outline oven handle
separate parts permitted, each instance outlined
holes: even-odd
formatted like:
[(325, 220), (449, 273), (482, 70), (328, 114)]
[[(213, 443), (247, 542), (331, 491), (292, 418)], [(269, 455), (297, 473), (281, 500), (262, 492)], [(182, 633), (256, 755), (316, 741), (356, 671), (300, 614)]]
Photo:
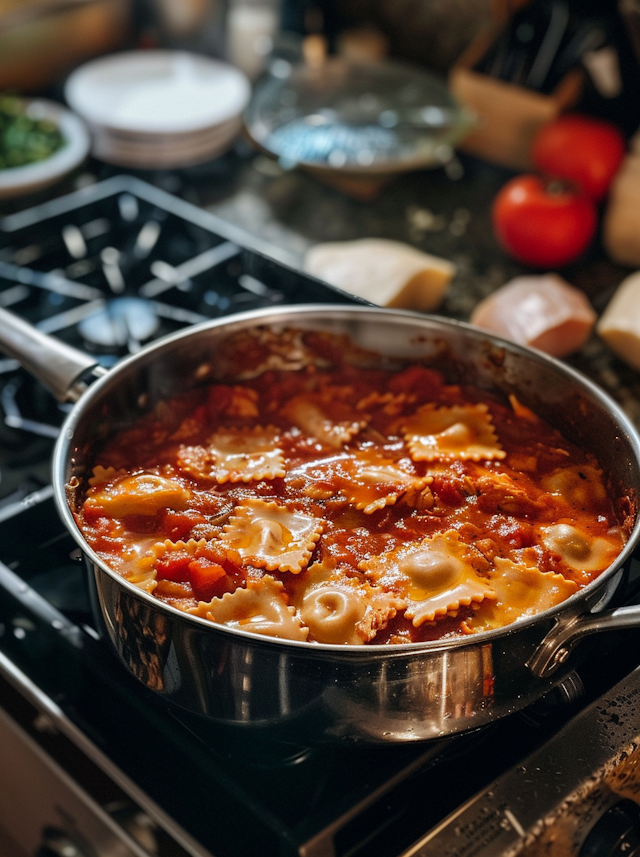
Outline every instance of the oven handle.
[(640, 629), (640, 605), (632, 605), (613, 609), (594, 614), (586, 613), (575, 617), (568, 622), (564, 620), (559, 622), (546, 636), (532, 657), (528, 660), (527, 665), (538, 678), (545, 678), (553, 674), (567, 659), (577, 643), (585, 637), (598, 632), (631, 629)]
[(43, 333), (16, 315), (0, 307), (0, 350), (19, 361), (26, 370), (45, 385), (59, 401), (76, 402), (86, 388), (81, 378), (93, 370), (95, 375), (104, 374), (106, 370), (98, 366), (95, 358), (55, 338)]

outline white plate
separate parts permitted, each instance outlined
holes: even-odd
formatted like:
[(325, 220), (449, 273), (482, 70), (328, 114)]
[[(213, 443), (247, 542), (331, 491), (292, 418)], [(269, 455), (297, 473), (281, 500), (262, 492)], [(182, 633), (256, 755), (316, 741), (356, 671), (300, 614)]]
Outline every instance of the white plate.
[(96, 59), (75, 70), (65, 83), (65, 97), (70, 107), (85, 119), (93, 124), (116, 130), (145, 133), (174, 133), (194, 131), (217, 125), (241, 113), (249, 102), (251, 87), (249, 80), (240, 70), (228, 64), (202, 56), (180, 51), (151, 50), (119, 53)]
[(65, 176), (85, 159), (90, 149), (90, 139), (89, 134), (82, 120), (56, 102), (42, 99), (25, 100), (23, 102), (28, 113), (33, 117), (49, 119), (56, 123), (64, 139), (64, 145), (45, 160), (18, 167), (0, 168), (0, 198), (17, 197), (49, 186)]
[(139, 138), (113, 133), (103, 129), (102, 133), (94, 134), (93, 145), (93, 153), (98, 159), (121, 166), (138, 168), (161, 169), (179, 168), (205, 162), (218, 157), (231, 147), (242, 126), (241, 116), (231, 122), (227, 122), (205, 132), (199, 132), (177, 142), (175, 136), (158, 135), (142, 142)]
[(242, 126), (242, 115), (239, 114), (216, 125), (185, 133), (172, 133), (152, 134), (136, 132), (130, 132), (87, 123), (90, 130), (97, 136), (107, 136), (113, 140), (121, 141), (126, 144), (155, 145), (159, 144), (185, 146), (207, 139), (214, 135), (223, 135), (229, 133), (238, 133)]
[(173, 148), (169, 150), (163, 147), (151, 148), (128, 148), (120, 144), (114, 145), (104, 137), (94, 142), (94, 153), (95, 157), (108, 163), (124, 167), (144, 169), (177, 169), (207, 162), (222, 155), (231, 148), (234, 139), (222, 140), (209, 143), (206, 147), (186, 149), (177, 151)]

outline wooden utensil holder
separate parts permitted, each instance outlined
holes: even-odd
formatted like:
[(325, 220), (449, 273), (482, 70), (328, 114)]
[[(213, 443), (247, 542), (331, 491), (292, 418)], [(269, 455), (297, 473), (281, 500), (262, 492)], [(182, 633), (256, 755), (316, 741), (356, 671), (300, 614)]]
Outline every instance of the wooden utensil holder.
[(501, 32), (501, 28), (490, 28), (474, 40), (451, 69), (449, 75), (449, 87), (458, 100), (477, 115), (478, 126), (458, 145), (459, 149), (501, 166), (520, 171), (531, 169), (530, 148), (535, 134), (541, 126), (576, 103), (582, 91), (583, 75), (579, 68), (569, 71), (552, 93), (548, 95), (507, 82), (476, 71), (475, 67), (486, 54)]

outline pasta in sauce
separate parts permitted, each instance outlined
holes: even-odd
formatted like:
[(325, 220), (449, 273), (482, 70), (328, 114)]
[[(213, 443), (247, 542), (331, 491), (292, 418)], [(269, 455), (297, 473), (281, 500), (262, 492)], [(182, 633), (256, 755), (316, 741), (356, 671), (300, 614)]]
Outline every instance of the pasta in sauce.
[(598, 462), (513, 398), (504, 401), (474, 386), (448, 382), (441, 371), (422, 364), (388, 365), (389, 361), (352, 360), (318, 334), (306, 333), (299, 342), (315, 340), (316, 358), (297, 361), (249, 351), (234, 378), (204, 384), (162, 404), (103, 445), (74, 514), (87, 542), (111, 568), (164, 603), (213, 622), (269, 636), (309, 642), (353, 645), (426, 641), (499, 628), (560, 603), (608, 568), (623, 547), (626, 527), (615, 516)]

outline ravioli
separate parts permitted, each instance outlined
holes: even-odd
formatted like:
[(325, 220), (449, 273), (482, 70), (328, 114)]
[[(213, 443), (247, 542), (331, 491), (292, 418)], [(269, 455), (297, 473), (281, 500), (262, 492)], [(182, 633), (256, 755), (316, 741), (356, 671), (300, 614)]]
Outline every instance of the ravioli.
[(272, 427), (263, 428), (257, 425), (252, 430), (232, 429), (221, 430), (209, 437), (206, 446), (181, 446), (177, 458), (177, 463), (181, 470), (201, 480), (212, 480), (221, 484), (227, 482), (246, 482), (277, 478), (285, 475), (283, 454), (276, 442), (279, 433)]
[(293, 590), (292, 603), (298, 608), (301, 619), (309, 629), (311, 640), (323, 643), (361, 645), (373, 639), (378, 631), (387, 627), (388, 623), (398, 612), (406, 607), (406, 601), (381, 587), (376, 587), (362, 577), (345, 575), (331, 560), (313, 565), (297, 582)]
[(102, 481), (89, 492), (85, 502), (85, 508), (107, 514), (114, 518), (120, 518), (132, 515), (154, 515), (163, 508), (183, 509), (187, 507), (191, 494), (190, 490), (175, 480), (151, 473), (120, 476), (113, 481)]
[(283, 411), (284, 415), (291, 423), (327, 446), (335, 448), (340, 448), (349, 442), (353, 437), (359, 433), (365, 424), (364, 419), (338, 419), (331, 415), (331, 411), (327, 406), (326, 397), (321, 395), (308, 393), (292, 397), (285, 405)]
[(554, 572), (541, 573), (537, 568), (502, 558), (496, 558), (494, 570), (489, 574), (489, 581), (496, 598), (483, 602), (468, 620), (463, 621), (463, 631), (470, 633), (502, 627), (536, 614), (559, 604), (578, 590), (577, 584)]
[(606, 473), (592, 452), (581, 449), (514, 396), (496, 396), (448, 373), (448, 364), (404, 361), (361, 351), (346, 338), (312, 331), (262, 329), (243, 333), (198, 373), (198, 387), (161, 404), (93, 452), (86, 480), (68, 487), (78, 497), (75, 513), (81, 531), (97, 555), (118, 574), (167, 606), (229, 628), (316, 645), (358, 646), (421, 643), (506, 627), (561, 604), (615, 563), (633, 524), (634, 509), (614, 508)]
[(559, 523), (551, 526), (542, 528), (542, 543), (551, 551), (558, 554), (566, 565), (577, 571), (603, 571), (614, 561), (619, 552), (620, 546), (620, 537), (617, 532), (608, 537), (603, 536), (595, 537), (581, 529), (569, 523)]
[(506, 454), (500, 447), (492, 424), (488, 406), (484, 404), (441, 407), (429, 403), (422, 407), (403, 424), (404, 437), (413, 459), (417, 461), (468, 459), (475, 460), (504, 458)]
[(405, 615), (416, 626), (449, 615), (456, 616), (461, 606), (480, 603), (486, 598), (496, 598), (495, 593), (486, 579), (480, 575), (472, 563), (473, 557), (471, 549), (462, 542), (456, 531), (448, 532), (402, 546), (361, 563), (362, 570), (380, 584), (390, 588), (407, 600)]
[(315, 461), (300, 471), (304, 473), (310, 471), (311, 478), (322, 485), (331, 485), (331, 490), (327, 492), (326, 497), (340, 496), (357, 509), (369, 514), (394, 503), (409, 492), (413, 495), (427, 489), (433, 480), (432, 476), (422, 476), (412, 473), (389, 458), (381, 457), (377, 451), (365, 449), (336, 455)]
[(246, 587), (224, 595), (207, 603), (201, 602), (194, 608), (190, 608), (185, 612), (240, 630), (259, 634), (264, 636), (303, 641), (307, 639), (309, 631), (295, 614), (295, 610), (287, 605), (283, 584), (266, 575), (259, 580), (249, 580)]
[(294, 509), (260, 500), (246, 500), (236, 508), (233, 516), (225, 527), (222, 541), (225, 546), (237, 552), (243, 560), (272, 571), (277, 570), (298, 573), (308, 562), (322, 530), (322, 521)]

